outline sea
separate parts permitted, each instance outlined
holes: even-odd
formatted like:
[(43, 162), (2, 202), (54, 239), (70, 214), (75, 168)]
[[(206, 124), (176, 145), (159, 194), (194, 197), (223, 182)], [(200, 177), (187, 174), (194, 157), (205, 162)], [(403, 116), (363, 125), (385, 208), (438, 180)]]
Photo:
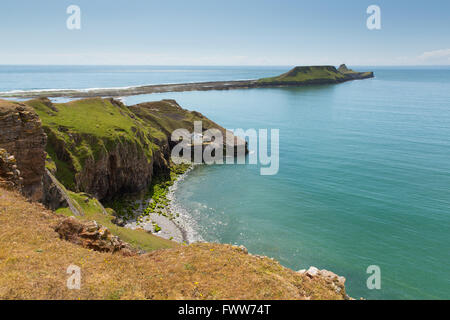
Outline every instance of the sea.
[[(198, 111), (228, 129), (279, 130), (279, 172), (274, 175), (261, 175), (259, 164), (212, 165), (196, 166), (178, 185), (174, 193), (174, 204), (187, 219), (196, 240), (243, 245), (252, 253), (272, 257), (287, 267), (297, 270), (314, 266), (332, 271), (346, 278), (347, 293), (353, 298), (378, 299), (450, 299), (450, 67), (397, 67), (349, 66), (358, 71), (373, 71), (376, 78), (333, 85), (322, 85), (294, 88), (265, 88), (216, 91), (168, 93), (123, 97), (127, 105), (163, 99), (174, 99), (184, 108)], [(293, 66), (260, 67), (141, 66), (0, 66), (0, 92), (23, 90), (113, 88), (153, 84), (254, 79), (281, 74)], [(373, 288), (374, 280), (379, 281), (379, 287)]]

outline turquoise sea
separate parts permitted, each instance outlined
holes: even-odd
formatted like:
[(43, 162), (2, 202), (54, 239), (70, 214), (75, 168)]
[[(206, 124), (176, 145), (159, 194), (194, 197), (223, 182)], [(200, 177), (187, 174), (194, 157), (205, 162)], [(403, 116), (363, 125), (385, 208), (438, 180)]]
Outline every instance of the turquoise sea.
[[(203, 240), (245, 245), (252, 253), (274, 257), (284, 265), (296, 270), (314, 266), (330, 270), (347, 278), (346, 286), (350, 297), (373, 299), (450, 299), (450, 67), (353, 67), (360, 71), (373, 70), (377, 78), (340, 84), (297, 88), (283, 88), (174, 93), (134, 96), (124, 99), (129, 104), (165, 98), (175, 99), (185, 108), (199, 111), (227, 128), (280, 129), (280, 170), (276, 176), (260, 176), (258, 165), (197, 166), (178, 186), (175, 202), (190, 215), (193, 228)], [(88, 67), (0, 66), (0, 91), (60, 88), (120, 87), (145, 84), (257, 78), (286, 72), (290, 67)], [(377, 264), (381, 269), (381, 290), (368, 290), (366, 268)]]

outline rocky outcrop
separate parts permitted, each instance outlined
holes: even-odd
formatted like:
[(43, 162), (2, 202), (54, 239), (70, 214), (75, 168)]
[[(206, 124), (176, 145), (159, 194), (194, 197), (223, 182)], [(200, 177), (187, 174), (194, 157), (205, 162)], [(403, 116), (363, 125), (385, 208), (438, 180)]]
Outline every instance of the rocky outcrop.
[(332, 66), (298, 66), (279, 76), (261, 79), (257, 82), (257, 86), (261, 87), (294, 86), (316, 85), (329, 84), (337, 84), (353, 80), (360, 80), (374, 77), (373, 72), (356, 72), (347, 68), (346, 65), (340, 65), (339, 70)]
[[(215, 154), (215, 150), (222, 148), (224, 156), (245, 156), (248, 152), (248, 146), (246, 140), (236, 136), (230, 131), (209, 119), (202, 114), (196, 111), (189, 111), (182, 108), (175, 100), (170, 99), (166, 99), (161, 101), (147, 102), (135, 105), (129, 107), (138, 117), (146, 121), (151, 125), (159, 129), (166, 137), (161, 141), (160, 145), (164, 158), (169, 159), (171, 150), (177, 145), (183, 145), (189, 154), (183, 155), (187, 161), (194, 162), (195, 142), (196, 138), (201, 141), (197, 144), (201, 146), (201, 155), (207, 147), (213, 157)], [(185, 129), (185, 133), (179, 132), (183, 138), (181, 143), (180, 140), (172, 140), (171, 134), (177, 129)], [(201, 128), (193, 126), (195, 122), (201, 123)], [(221, 138), (215, 135), (220, 134)], [(204, 158), (199, 162), (204, 162)]]
[(23, 179), (22, 193), (32, 201), (40, 201), (43, 197), (43, 177), (45, 165), (45, 156), (46, 136), (42, 128), (40, 119), (33, 109), (21, 103), (0, 100), (0, 148), (4, 149), (9, 153), (13, 155), (17, 161), (17, 167), (20, 172)]
[(55, 231), (59, 234), (60, 238), (92, 250), (102, 252), (119, 253), (126, 256), (131, 256), (136, 255), (139, 253), (127, 243), (122, 241), (119, 237), (115, 236), (106, 228), (99, 225), (96, 221), (82, 222), (73, 217), (69, 217), (60, 222), (55, 228)]
[(362, 79), (373, 78), (374, 76), (373, 72), (357, 72), (353, 70), (348, 68), (345, 64), (343, 64), (339, 66), (338, 71), (343, 74), (344, 74), (347, 79), (350, 80), (355, 80)]
[(21, 190), (22, 188), (23, 180), (20, 176), (20, 172), (17, 168), (16, 160), (14, 156), (9, 154), (5, 149), (0, 149), (0, 187), (10, 190)]
[[(259, 82), (264, 79), (254, 80), (222, 81), (199, 82), (172, 84), (163, 84), (139, 86), (126, 88), (120, 88), (80, 90), (50, 90), (37, 92), (29, 91), (19, 91), (8, 93), (4, 93), (3, 97), (33, 98), (42, 96), (53, 97), (88, 98), (91, 97), (121, 97), (134, 95), (171, 92), (197, 91), (224, 90), (273, 87), (284, 86), (298, 86), (322, 84), (334, 84), (352, 80), (365, 79), (374, 77), (373, 72), (355, 72), (354, 74), (345, 76), (339, 79), (325, 79), (318, 77), (304, 81), (281, 81)], [(287, 73), (291, 73), (306, 68), (317, 68), (330, 69), (332, 73), (339, 71), (333, 66), (298, 66)]]
[(348, 68), (346, 65), (347, 64), (341, 64), (338, 69), (338, 71), (342, 73), (346, 73), (353, 70), (349, 69)]
[(43, 203), (51, 210), (55, 210), (59, 208), (65, 208), (69, 206), (65, 192), (62, 189), (53, 178), (52, 174), (46, 169), (43, 180), (44, 184), (44, 190), (45, 190), (44, 194)]
[[(334, 289), (336, 293), (340, 294), (345, 293), (345, 283), (346, 279), (342, 276), (338, 276), (338, 275), (330, 271), (324, 269), (320, 270), (312, 265), (308, 270), (304, 269), (298, 271), (299, 274), (305, 275), (311, 279), (320, 278), (324, 280)], [(345, 295), (346, 299), (352, 299), (346, 295)]]
[(51, 210), (55, 210), (61, 208), (69, 208), (73, 215), (78, 216), (84, 215), (84, 213), (80, 207), (75, 205), (65, 189), (49, 170), (45, 168), (44, 179), (43, 178), (44, 186), (44, 196), (42, 201), (45, 206)]

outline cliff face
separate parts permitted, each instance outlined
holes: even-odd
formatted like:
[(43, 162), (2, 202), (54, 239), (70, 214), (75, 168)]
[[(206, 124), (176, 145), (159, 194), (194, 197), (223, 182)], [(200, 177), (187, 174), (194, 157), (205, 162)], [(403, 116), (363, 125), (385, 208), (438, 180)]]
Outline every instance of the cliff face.
[[(110, 150), (101, 154), (98, 159), (90, 158), (86, 160), (83, 168), (76, 177), (76, 183), (77, 189), (91, 194), (100, 199), (105, 199), (126, 193), (135, 193), (144, 190), (152, 179), (154, 168), (154, 158), (149, 159), (140, 149), (138, 145), (130, 142), (126, 142), (117, 144)], [(164, 164), (164, 169), (168, 169), (167, 164)]]
[(107, 200), (128, 193), (137, 193), (146, 189), (155, 175), (170, 175), (169, 167), (172, 144), (170, 138), (173, 130), (181, 128), (193, 131), (194, 121), (202, 121), (203, 129), (216, 128), (223, 132), (226, 130), (197, 112), (191, 112), (182, 108), (174, 100), (166, 100), (127, 107), (115, 99), (94, 99), (79, 100), (61, 104), (53, 104), (47, 99), (36, 99), (25, 102), (36, 110), (42, 120), (44, 129), (48, 136), (47, 151), (54, 164), (54, 175), (69, 190), (88, 193), (100, 200)]
[(54, 164), (53, 171), (56, 177), (67, 189), (77, 192), (86, 192), (101, 200), (108, 199), (120, 194), (137, 192), (143, 190), (151, 180), (155, 168), (161, 169), (162, 173), (168, 166), (163, 154), (164, 148), (158, 145), (159, 141), (154, 138), (143, 122), (119, 102), (111, 99), (90, 99), (70, 102), (65, 104), (53, 104), (47, 99), (36, 99), (26, 103), (34, 108), (42, 119), (44, 129), (48, 136), (47, 151)]
[(22, 191), (26, 197), (33, 201), (40, 201), (43, 197), (43, 177), (45, 166), (45, 156), (46, 136), (42, 128), (41, 122), (38, 116), (33, 109), (21, 103), (0, 100), (0, 148), (2, 148), (14, 156), (17, 162), (17, 167), (23, 180)]

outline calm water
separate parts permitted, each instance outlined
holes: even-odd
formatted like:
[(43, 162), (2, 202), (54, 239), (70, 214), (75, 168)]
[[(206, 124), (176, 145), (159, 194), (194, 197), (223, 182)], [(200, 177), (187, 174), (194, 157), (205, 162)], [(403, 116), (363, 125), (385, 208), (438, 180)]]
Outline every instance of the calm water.
[[(347, 289), (351, 296), (371, 299), (450, 298), (450, 68), (369, 68), (377, 73), (375, 79), (350, 82), (338, 85), (310, 87), (174, 93), (132, 97), (125, 99), (130, 103), (174, 97), (184, 108), (197, 110), (228, 128), (280, 128), (280, 172), (274, 176), (259, 176), (259, 167), (251, 165), (199, 166), (180, 184), (176, 192), (177, 202), (191, 215), (194, 227), (204, 240), (246, 245), (250, 252), (274, 257), (284, 265), (296, 270), (314, 266), (331, 270), (347, 278)], [(135, 84), (252, 78), (284, 72), (288, 68), (191, 68), (154, 71), (161, 76), (160, 80), (151, 71), (133, 80), (127, 72), (123, 80), (116, 72), (117, 79), (106, 79), (109, 72), (77, 74), (72, 78), (87, 80), (60, 82), (60, 87), (78, 88), (87, 87), (126, 86)], [(57, 88), (58, 72), (51, 72), (48, 84), (41, 80), (38, 87), (30, 80), (20, 85), (28, 76), (21, 73), (15, 77), (16, 88), (0, 77), (0, 91), (30, 88)], [(382, 290), (368, 290), (366, 286), (368, 265), (380, 265), (382, 276)], [(60, 74), (71, 74), (70, 70), (62, 70)], [(31, 72), (29, 79), (38, 77)]]
[(53, 66), (0, 66), (0, 92), (5, 92), (17, 90), (67, 89), (108, 88), (136, 86), (152, 84), (178, 83), (226, 80), (242, 80), (255, 79), (285, 72), (288, 67), (212, 67), (166, 66)]

